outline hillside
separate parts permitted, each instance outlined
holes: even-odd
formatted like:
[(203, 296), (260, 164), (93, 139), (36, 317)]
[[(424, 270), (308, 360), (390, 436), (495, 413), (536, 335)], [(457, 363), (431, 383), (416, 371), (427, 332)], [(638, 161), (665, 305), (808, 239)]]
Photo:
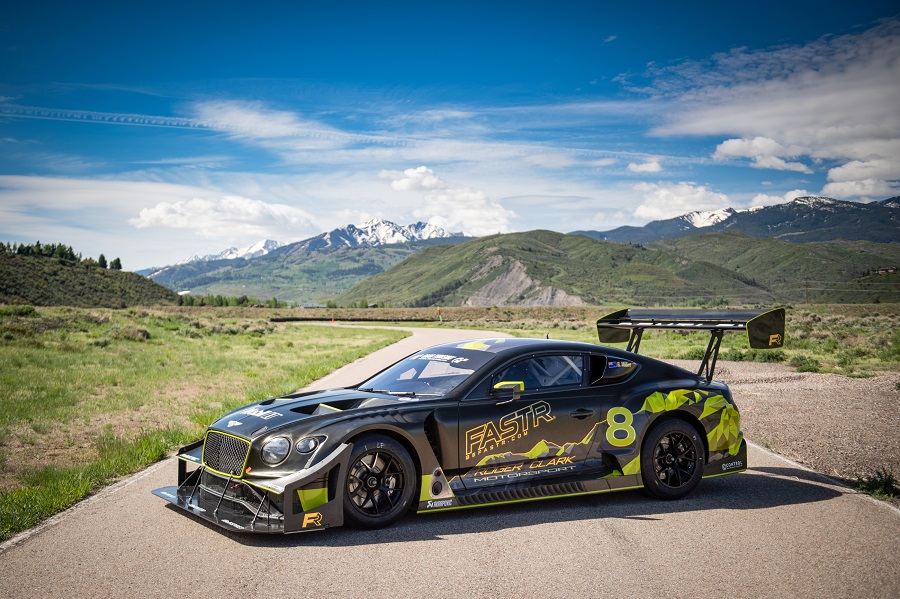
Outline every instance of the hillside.
[(385, 272), (364, 281), (337, 299), (340, 304), (353, 304), (363, 300), (395, 306), (522, 305), (566, 305), (623, 303), (637, 305), (757, 304), (800, 302), (810, 293), (810, 301), (887, 302), (900, 301), (900, 293), (890, 275), (866, 275), (875, 270), (900, 264), (900, 245), (845, 241), (797, 245), (776, 239), (756, 239), (745, 235), (713, 233), (641, 247), (542, 230), (474, 239), (461, 245), (430, 248), (410, 257)]
[(153, 281), (177, 291), (190, 291), (192, 295), (217, 294), (232, 296), (246, 295), (299, 303), (316, 302), (322, 303), (341, 294), (368, 277), (380, 273), (425, 247), (441, 243), (454, 243), (456, 239), (436, 239), (426, 241), (370, 247), (364, 246), (307, 251), (293, 244), (279, 248), (267, 255), (250, 260), (224, 260), (192, 263), (169, 267), (153, 276)]
[(363, 299), (395, 306), (462, 305), (564, 305), (624, 303), (638, 304), (707, 302), (723, 296), (736, 303), (772, 302), (773, 295), (744, 275), (715, 265), (677, 258), (664, 251), (544, 231), (532, 231), (479, 238), (459, 245), (430, 248), (412, 256), (385, 272), (366, 280), (338, 298), (338, 303), (356, 303)]
[(178, 305), (179, 297), (175, 292), (134, 273), (60, 261), (56, 258), (29, 256), (0, 252), (0, 303), (25, 303), (41, 306), (53, 306), (98, 307), (121, 308), (139, 305)]
[(807, 298), (814, 303), (849, 303), (900, 302), (900, 287), (896, 286), (897, 275), (869, 275), (871, 271), (900, 266), (900, 245), (893, 243), (887, 244), (864, 241), (838, 241), (797, 244), (778, 239), (760, 239), (734, 233), (707, 233), (680, 239), (655, 243), (650, 246), (689, 261), (704, 260), (753, 280), (786, 302), (805, 302)]

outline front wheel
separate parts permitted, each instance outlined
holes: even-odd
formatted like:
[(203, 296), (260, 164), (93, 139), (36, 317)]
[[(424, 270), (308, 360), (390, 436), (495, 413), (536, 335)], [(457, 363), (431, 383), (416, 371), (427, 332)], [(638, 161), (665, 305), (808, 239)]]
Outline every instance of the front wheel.
[(662, 499), (678, 499), (690, 493), (700, 483), (705, 463), (705, 450), (700, 436), (694, 428), (684, 421), (672, 419), (664, 422), (652, 429), (644, 443), (641, 456), (641, 470), (645, 489), (650, 495)]
[(388, 526), (402, 517), (410, 506), (416, 488), (414, 464), (409, 454), (403, 446), (391, 438), (379, 434), (360, 438), (354, 445), (344, 483), (344, 516), (348, 523), (359, 528), (374, 529)]

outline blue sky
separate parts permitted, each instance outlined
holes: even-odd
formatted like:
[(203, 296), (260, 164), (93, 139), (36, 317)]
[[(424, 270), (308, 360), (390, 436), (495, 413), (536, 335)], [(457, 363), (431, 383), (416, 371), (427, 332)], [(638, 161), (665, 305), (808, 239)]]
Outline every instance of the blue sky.
[(634, 4), (561, 0), (556, 2), (287, 2), (31, 3), (3, 7), (0, 19), (0, 241), (65, 242), (87, 255), (121, 256), (125, 269), (140, 269), (267, 238), (288, 242), (377, 216), (406, 225), (419, 220), (475, 235), (546, 228), (564, 232), (640, 224), (693, 211), (783, 203), (805, 193), (866, 202), (900, 194), (900, 18), (896, 2), (759, 2), (738, 6), (712, 2)]

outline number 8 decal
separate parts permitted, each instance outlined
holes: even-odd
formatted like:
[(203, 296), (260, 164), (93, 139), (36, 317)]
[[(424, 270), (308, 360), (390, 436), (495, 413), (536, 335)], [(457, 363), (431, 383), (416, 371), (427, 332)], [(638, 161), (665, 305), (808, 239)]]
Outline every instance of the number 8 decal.
[[(624, 447), (632, 444), (636, 438), (636, 432), (632, 425), (633, 423), (633, 415), (627, 408), (616, 407), (610, 409), (607, 414), (607, 418), (608, 428), (606, 432), (606, 440), (612, 445), (616, 447)], [(615, 433), (620, 432), (624, 433), (624, 437)]]

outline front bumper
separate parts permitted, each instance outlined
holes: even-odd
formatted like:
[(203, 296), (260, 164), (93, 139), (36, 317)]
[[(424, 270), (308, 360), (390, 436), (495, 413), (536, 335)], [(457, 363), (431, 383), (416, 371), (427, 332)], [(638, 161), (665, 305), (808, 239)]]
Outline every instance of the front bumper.
[[(230, 531), (261, 533), (289, 533), (323, 529), (343, 525), (343, 505), (342, 486), (338, 483), (347, 467), (352, 445), (342, 444), (315, 466), (278, 479), (258, 479), (226, 477), (205, 468), (202, 463), (202, 440), (181, 449), (176, 456), (178, 460), (178, 485), (160, 488), (152, 491), (154, 495), (193, 515)], [(189, 465), (196, 465), (192, 471), (188, 469)]]

